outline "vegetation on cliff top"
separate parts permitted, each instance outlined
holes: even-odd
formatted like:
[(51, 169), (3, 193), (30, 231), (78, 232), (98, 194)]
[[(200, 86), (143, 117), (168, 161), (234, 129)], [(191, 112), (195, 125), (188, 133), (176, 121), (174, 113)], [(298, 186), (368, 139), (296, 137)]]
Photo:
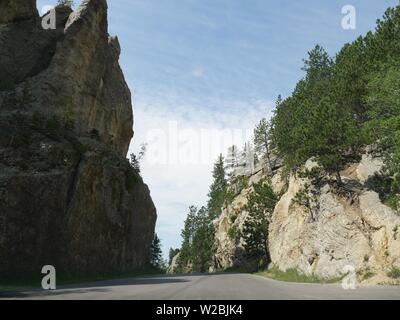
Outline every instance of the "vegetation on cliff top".
[(380, 153), (385, 157), (386, 167), (383, 173), (389, 186), (390, 193), (398, 199), (392, 202), (394, 207), (399, 207), (398, 196), (400, 192), (399, 176), (400, 154), (400, 91), (398, 90), (400, 82), (400, 40), (398, 36), (400, 25), (400, 6), (386, 10), (383, 20), (378, 20), (376, 30), (343, 47), (336, 57), (331, 58), (323, 48), (318, 45), (308, 53), (308, 57), (304, 62), (305, 77), (299, 81), (292, 95), (277, 104), (272, 120), (271, 139), (276, 145), (278, 154), (284, 159), (287, 166), (294, 170), (304, 164), (309, 158), (314, 157), (327, 173), (336, 175), (337, 183), (341, 183), (340, 170), (348, 163), (360, 156), (360, 150), (368, 144), (376, 144)]

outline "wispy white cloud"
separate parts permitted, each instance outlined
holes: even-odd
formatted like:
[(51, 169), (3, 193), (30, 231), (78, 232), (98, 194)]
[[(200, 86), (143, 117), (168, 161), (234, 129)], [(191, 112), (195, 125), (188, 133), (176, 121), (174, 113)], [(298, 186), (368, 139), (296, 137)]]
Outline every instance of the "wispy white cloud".
[(192, 70), (192, 75), (197, 78), (199, 78), (203, 77), (204, 73), (204, 71), (202, 67), (197, 67)]
[[(189, 105), (182, 102), (186, 100), (169, 94), (155, 96), (148, 93), (137, 99), (134, 104), (135, 116), (135, 136), (129, 152), (137, 152), (141, 144), (147, 142), (148, 133), (156, 128), (168, 133), (168, 125), (172, 122), (177, 124), (180, 129), (198, 132), (202, 129), (209, 130), (238, 130), (242, 132), (251, 132), (262, 116), (268, 116), (272, 108), (272, 102), (263, 100), (247, 101), (222, 100), (218, 98), (207, 98), (202, 100), (202, 107), (198, 106), (199, 101), (194, 101)], [(180, 246), (180, 233), (189, 205), (199, 206), (206, 205), (208, 189), (212, 181), (211, 172), (213, 164), (217, 154), (210, 155), (208, 161), (195, 164), (186, 164), (169, 162), (164, 164), (156, 163), (149, 158), (156, 153), (160, 145), (151, 142), (148, 146), (148, 155), (144, 159), (142, 165), (142, 173), (146, 182), (149, 186), (158, 211), (157, 231), (163, 240), (165, 252), (171, 246)], [(240, 146), (244, 144), (246, 135), (234, 137), (234, 143)], [(227, 150), (218, 150), (219, 153)], [(220, 108), (214, 108), (217, 104)]]

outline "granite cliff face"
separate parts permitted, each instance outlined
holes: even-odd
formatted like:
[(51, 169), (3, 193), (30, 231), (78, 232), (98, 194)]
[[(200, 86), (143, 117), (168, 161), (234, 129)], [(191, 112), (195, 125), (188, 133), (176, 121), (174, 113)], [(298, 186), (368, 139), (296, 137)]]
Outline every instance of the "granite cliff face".
[[(359, 191), (351, 198), (342, 194), (338, 194), (329, 184), (325, 184), (313, 192), (311, 208), (297, 203), (293, 200), (299, 192), (304, 189), (304, 185), (311, 181), (294, 176), (291, 177), (287, 191), (276, 205), (269, 231), (269, 247), (272, 263), (284, 271), (293, 267), (307, 275), (314, 275), (324, 278), (334, 278), (339, 277), (354, 268), (359, 280), (368, 283), (394, 283), (392, 279), (388, 278), (387, 274), (391, 269), (400, 267), (400, 216), (390, 208), (382, 203), (377, 193), (369, 189), (364, 184), (382, 165), (381, 161), (370, 156), (364, 155), (361, 163), (349, 165), (341, 174), (346, 184), (358, 185)], [(307, 164), (310, 168), (317, 165), (310, 160)]]
[[(287, 180), (280, 169), (273, 173), (271, 180), (275, 192), (283, 194), (276, 206), (270, 222), (268, 245), (272, 265), (282, 270), (295, 269), (302, 273), (328, 279), (341, 277), (349, 271), (354, 270), (360, 282), (374, 284), (396, 282), (386, 275), (391, 269), (400, 267), (400, 215), (381, 202), (378, 194), (368, 188), (366, 181), (382, 168), (382, 161), (366, 153), (359, 163), (349, 164), (341, 174), (344, 182), (347, 186), (357, 186), (358, 191), (351, 197), (336, 190), (327, 183), (309, 191), (310, 206), (306, 206), (296, 201), (297, 194), (305, 190), (304, 186), (312, 181), (292, 174)], [(238, 194), (231, 203), (224, 208), (221, 215), (215, 222), (216, 229), (215, 240), (216, 251), (215, 262), (217, 268), (249, 267), (244, 255), (243, 240), (240, 236), (247, 213), (243, 208), (252, 189), (251, 185), (264, 177), (271, 175), (262, 170), (258, 170), (250, 177), (249, 185)], [(311, 159), (304, 167), (310, 170), (317, 165)]]
[(69, 7), (60, 6), (56, 8), (56, 30), (44, 30), (34, 0), (0, 0), (0, 137), (0, 274), (38, 273), (44, 264), (55, 265), (58, 271), (73, 272), (96, 272), (121, 271), (141, 267), (148, 261), (151, 242), (154, 234), (156, 211), (147, 187), (125, 158), (133, 133), (132, 128), (133, 122), (131, 95), (118, 62), (120, 51), (118, 38), (108, 36), (107, 15), (107, 4), (105, 0), (84, 0), (74, 13)]
[[(248, 197), (253, 190), (252, 185), (259, 182), (272, 174), (267, 167), (260, 163), (255, 169), (253, 174), (249, 177), (247, 186), (239, 191), (234, 198), (232, 202), (223, 207), (221, 214), (214, 222), (215, 230), (215, 245), (216, 251), (214, 259), (216, 269), (239, 268), (243, 268), (247, 270), (251, 270), (256, 267), (253, 261), (247, 261), (244, 245), (244, 240), (242, 236), (244, 224), (248, 215), (247, 211), (243, 209), (248, 201)], [(285, 187), (285, 179), (282, 174), (282, 170), (278, 165), (271, 180), (275, 193), (280, 193)]]

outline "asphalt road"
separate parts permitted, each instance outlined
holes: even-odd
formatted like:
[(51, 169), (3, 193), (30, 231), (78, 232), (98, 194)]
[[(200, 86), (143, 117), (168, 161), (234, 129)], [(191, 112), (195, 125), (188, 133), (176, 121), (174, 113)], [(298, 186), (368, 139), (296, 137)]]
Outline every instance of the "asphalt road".
[(68, 299), (79, 300), (83, 299), (96, 300), (110, 300), (114, 299), (123, 300), (127, 299), (164, 300), (184, 300), (188, 299), (199, 300), (236, 300), (247, 299), (251, 300), (300, 299), (391, 299), (400, 300), (400, 286), (385, 286), (363, 287), (352, 290), (345, 290), (339, 285), (304, 284), (281, 282), (250, 274), (214, 274), (208, 275), (162, 276), (117, 280), (112, 280), (65, 287), (50, 292), (46, 291), (32, 291), (12, 293), (0, 293), (0, 299)]

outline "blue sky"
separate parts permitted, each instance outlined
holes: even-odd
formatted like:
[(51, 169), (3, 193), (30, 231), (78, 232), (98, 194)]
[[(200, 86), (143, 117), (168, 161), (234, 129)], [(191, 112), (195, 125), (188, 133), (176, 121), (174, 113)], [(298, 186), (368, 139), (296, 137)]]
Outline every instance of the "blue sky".
[[(376, 19), (381, 17), (387, 7), (397, 5), (399, 0), (304, 0), (300, 1), (288, 0), (271, 1), (265, 0), (113, 0), (109, 2), (109, 34), (118, 35), (122, 47), (121, 64), (132, 92), (135, 118), (135, 135), (131, 150), (136, 151), (141, 143), (147, 141), (149, 130), (160, 128), (167, 131), (167, 124), (175, 120), (180, 128), (198, 130), (202, 128), (233, 129), (251, 129), (259, 118), (268, 115), (278, 94), (289, 95), (302, 75), (302, 60), (313, 46), (320, 43), (332, 56), (346, 43), (374, 28)], [(153, 164), (149, 154), (142, 163), (143, 175), (151, 190), (158, 212), (157, 232), (163, 241), (165, 253), (170, 246), (177, 247), (180, 243), (180, 232), (189, 205), (204, 205), (211, 178), (212, 158), (209, 163), (184, 165), (179, 163)], [(357, 20), (357, 30), (344, 30), (341, 26), (343, 5), (352, 5), (356, 8)], [(56, 1), (39, 0), (38, 8)], [(149, 149), (156, 149), (159, 145), (149, 143)]]

